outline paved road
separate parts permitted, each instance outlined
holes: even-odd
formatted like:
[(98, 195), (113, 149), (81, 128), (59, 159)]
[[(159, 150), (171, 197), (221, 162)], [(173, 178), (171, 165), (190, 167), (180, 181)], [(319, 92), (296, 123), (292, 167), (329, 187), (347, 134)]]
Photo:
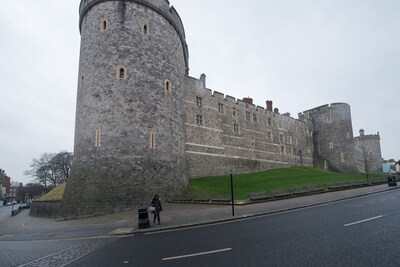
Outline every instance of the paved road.
[(245, 220), (198, 228), (133, 236), (118, 239), (89, 255), (68, 266), (117, 266), (121, 265), (130, 266), (364, 266), (400, 266), (400, 255), (399, 251), (400, 241), (400, 191), (396, 190), (378, 194), (310, 208), (281, 213)]

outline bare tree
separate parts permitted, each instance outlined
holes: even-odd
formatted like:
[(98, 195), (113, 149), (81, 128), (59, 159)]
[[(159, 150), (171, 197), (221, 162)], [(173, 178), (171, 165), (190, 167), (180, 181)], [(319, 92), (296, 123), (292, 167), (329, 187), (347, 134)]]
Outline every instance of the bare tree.
[(44, 185), (46, 188), (50, 185), (55, 186), (64, 182), (68, 179), (69, 174), (72, 162), (72, 153), (64, 151), (57, 154), (45, 153), (38, 159), (33, 159), (29, 170), (25, 171), (24, 174), (33, 178), (40, 184)]

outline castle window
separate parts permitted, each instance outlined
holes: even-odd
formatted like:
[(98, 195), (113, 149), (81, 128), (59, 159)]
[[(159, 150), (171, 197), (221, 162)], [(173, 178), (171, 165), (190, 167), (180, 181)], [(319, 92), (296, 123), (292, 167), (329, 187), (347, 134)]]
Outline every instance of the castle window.
[(220, 113), (224, 113), (224, 109), (223, 105), (224, 104), (218, 103), (218, 112)]
[(101, 129), (99, 128), (97, 128), (95, 134), (95, 147), (100, 147), (101, 145)]
[(284, 141), (284, 136), (282, 133), (280, 136), (280, 142), (283, 143)]
[(271, 118), (267, 118), (267, 122), (268, 126), (271, 126), (272, 125), (272, 121)]
[(344, 153), (340, 153), (341, 158), (341, 162), (344, 163), (345, 161), (345, 154)]
[(168, 80), (166, 80), (165, 83), (165, 90), (169, 93), (171, 94), (172, 92), (172, 83)]
[(196, 106), (200, 108), (202, 107), (202, 98), (200, 97), (196, 97)]
[(234, 117), (236, 117), (236, 108), (233, 108), (232, 115)]
[(292, 144), (292, 138), (289, 136), (287, 136), (286, 139), (286, 143), (288, 144)]
[(238, 124), (234, 124), (233, 127), (234, 125), (233, 130), (235, 133), (239, 133), (239, 125)]
[(81, 81), (81, 86), (85, 85), (84, 84), (84, 75), (81, 76), (81, 80), (80, 83)]
[(201, 115), (196, 115), (196, 124), (199, 125), (203, 125), (203, 120)]
[(119, 68), (118, 66), (117, 73), (117, 79), (126, 79), (127, 77), (127, 72), (125, 67), (124, 66), (120, 66)]
[(253, 121), (256, 122), (257, 122), (257, 114), (253, 114)]
[(246, 111), (246, 120), (250, 121), (251, 116), (250, 112)]
[(101, 31), (106, 31), (108, 27), (108, 20), (107, 19), (103, 19), (101, 22)]
[(282, 145), (280, 150), (281, 154), (284, 154), (285, 152), (285, 147), (283, 146)]
[(154, 149), (156, 146), (156, 137), (155, 133), (150, 133), (149, 148)]
[(288, 148), (288, 155), (293, 155), (293, 151), (292, 148)]
[(329, 144), (329, 148), (331, 151), (334, 147), (334, 145), (331, 141)]
[(149, 34), (149, 26), (147, 24), (143, 24), (142, 27), (142, 34), (147, 35)]

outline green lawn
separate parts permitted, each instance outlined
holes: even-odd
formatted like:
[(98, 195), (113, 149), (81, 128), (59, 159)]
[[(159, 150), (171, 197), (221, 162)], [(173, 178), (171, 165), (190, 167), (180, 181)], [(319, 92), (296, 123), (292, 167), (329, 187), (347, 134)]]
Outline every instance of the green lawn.
[[(323, 186), (327, 184), (339, 182), (356, 181), (362, 180), (366, 181), (366, 174), (355, 175), (336, 173), (308, 167), (292, 167), (288, 168), (276, 169), (254, 173), (242, 174), (234, 174), (233, 178), (235, 199), (241, 200), (248, 198), (247, 193), (252, 192), (266, 191), (293, 188), (300, 188), (309, 185), (318, 185)], [(184, 193), (187, 196), (199, 196), (204, 195), (211, 196), (230, 195), (230, 175), (224, 176), (217, 176), (192, 179)], [(374, 175), (370, 174), (368, 178), (380, 178), (385, 175)]]

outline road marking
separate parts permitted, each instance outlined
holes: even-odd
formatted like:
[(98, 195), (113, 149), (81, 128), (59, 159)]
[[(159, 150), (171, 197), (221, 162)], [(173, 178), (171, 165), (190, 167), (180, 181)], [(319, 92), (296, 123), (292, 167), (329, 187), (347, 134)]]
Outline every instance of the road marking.
[(29, 219), (30, 218), (29, 215), (23, 223), (22, 226), (25, 227), (25, 225)]
[(229, 251), (233, 249), (231, 248), (225, 248), (227, 249), (223, 249), (211, 251), (198, 253), (185, 255), (172, 257), (164, 258), (162, 259), (163, 261), (179, 259), (183, 258), (199, 256), (210, 254), (219, 253)]
[(369, 221), (378, 219), (384, 217), (384, 215), (379, 215), (381, 216), (378, 216), (371, 218), (355, 222), (343, 225), (345, 226), (343, 227), (351, 226), (357, 224), (358, 224)]

